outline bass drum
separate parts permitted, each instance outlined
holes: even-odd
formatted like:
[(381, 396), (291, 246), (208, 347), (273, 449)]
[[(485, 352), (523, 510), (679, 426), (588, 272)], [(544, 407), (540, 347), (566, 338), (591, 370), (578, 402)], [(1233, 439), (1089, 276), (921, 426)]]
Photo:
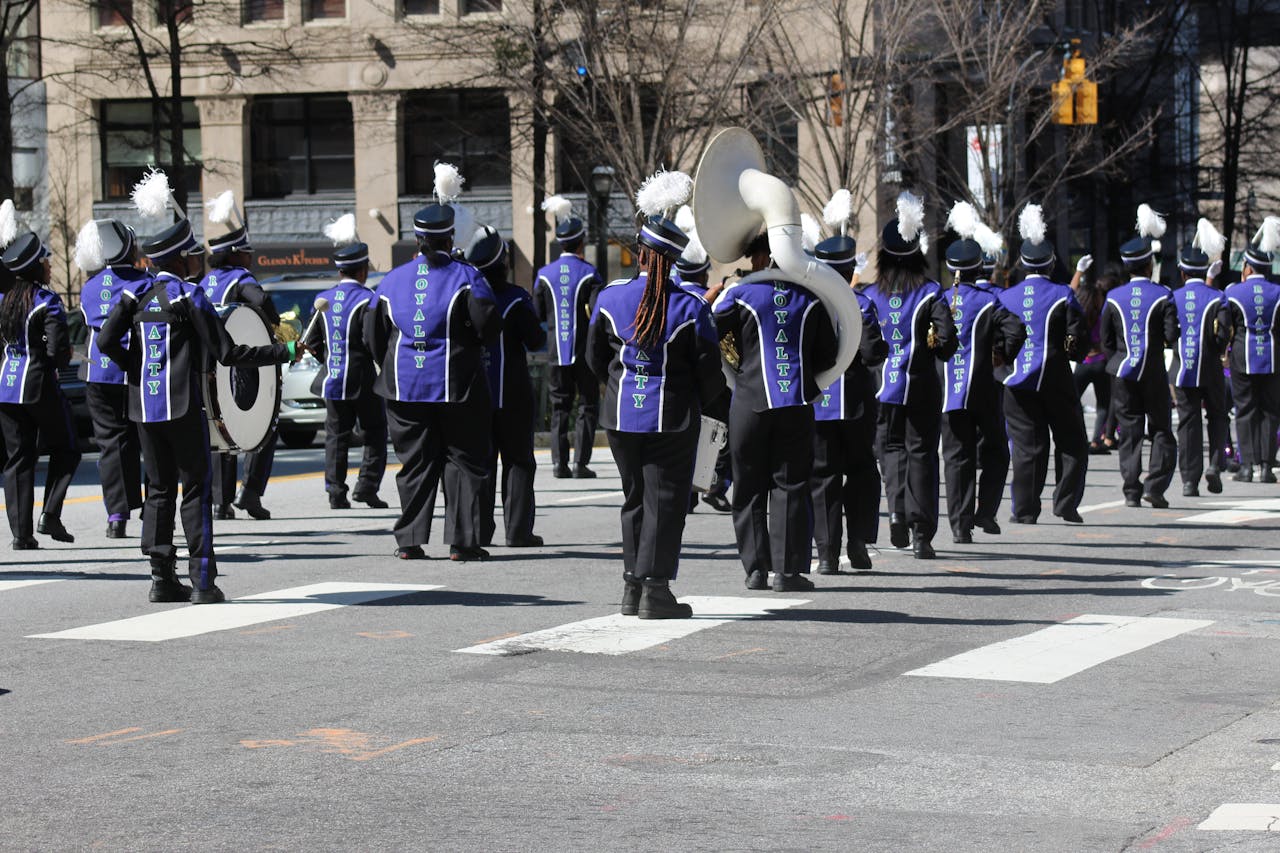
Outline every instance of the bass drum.
[[(261, 449), (274, 434), (281, 401), (281, 375), (279, 365), (251, 367), (229, 367), (215, 363), (211, 372), (204, 374), (205, 408), (212, 450), (226, 453), (250, 453)], [(218, 313), (229, 336), (236, 345), (262, 346), (274, 343), (270, 328), (254, 309), (242, 304), (218, 308)]]

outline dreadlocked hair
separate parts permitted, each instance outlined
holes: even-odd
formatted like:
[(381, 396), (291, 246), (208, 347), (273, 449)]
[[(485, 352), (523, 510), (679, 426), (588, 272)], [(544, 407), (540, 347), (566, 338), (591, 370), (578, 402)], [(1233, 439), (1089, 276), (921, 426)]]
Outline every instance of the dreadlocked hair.
[(671, 261), (659, 253), (647, 247), (641, 247), (639, 258), (641, 271), (647, 276), (646, 284), (634, 318), (634, 332), (630, 342), (644, 348), (654, 347), (662, 339), (665, 329), (668, 299), (668, 289), (667, 284), (671, 267)]
[(17, 276), (4, 294), (3, 300), (0, 300), (0, 339), (7, 344), (16, 344), (22, 340), (26, 330), (27, 319), (32, 307), (35, 284), (29, 280)]

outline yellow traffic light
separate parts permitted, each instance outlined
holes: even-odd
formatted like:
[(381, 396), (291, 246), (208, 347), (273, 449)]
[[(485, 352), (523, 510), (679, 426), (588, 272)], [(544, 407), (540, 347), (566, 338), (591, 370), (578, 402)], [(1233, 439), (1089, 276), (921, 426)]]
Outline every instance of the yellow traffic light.
[(1087, 79), (1086, 61), (1081, 54), (1078, 40), (1073, 40), (1070, 54), (1064, 58), (1062, 77), (1052, 85), (1053, 108), (1052, 122), (1060, 125), (1096, 125), (1098, 116), (1098, 96), (1096, 83)]
[(1074, 102), (1071, 83), (1064, 78), (1052, 83), (1053, 113), (1052, 123), (1062, 125), (1074, 125)]
[(1076, 85), (1074, 103), (1075, 110), (1074, 121), (1076, 125), (1096, 125), (1098, 121), (1098, 89), (1097, 84), (1091, 81), (1085, 80)]
[(841, 74), (833, 72), (828, 79), (828, 100), (830, 115), (830, 122), (833, 127), (841, 127), (843, 123), (843, 93), (845, 88)]

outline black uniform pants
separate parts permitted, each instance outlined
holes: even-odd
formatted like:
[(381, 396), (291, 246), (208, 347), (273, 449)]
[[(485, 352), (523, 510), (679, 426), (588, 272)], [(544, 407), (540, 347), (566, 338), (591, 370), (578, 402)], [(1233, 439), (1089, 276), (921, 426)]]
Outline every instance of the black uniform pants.
[(325, 432), (325, 491), (332, 495), (345, 495), (349, 461), (349, 451), (355, 426), (358, 422), (364, 438), (362, 463), (353, 491), (357, 498), (375, 496), (381, 485), (387, 463), (387, 419), (384, 399), (366, 387), (357, 398), (344, 400), (325, 400), (326, 411)]
[[(1132, 380), (1115, 377), (1113, 383), (1113, 395), (1117, 418), (1119, 463), (1123, 492), (1130, 499), (1140, 498), (1143, 493), (1160, 496), (1167, 490), (1175, 470), (1177, 450), (1172, 427), (1169, 388), (1163, 371), (1153, 371), (1146, 379)], [(1142, 479), (1142, 442), (1149, 434), (1151, 441), (1150, 459), (1145, 484)]]
[(1035, 521), (1041, 513), (1041, 495), (1047, 478), (1050, 434), (1063, 459), (1062, 472), (1055, 487), (1053, 499), (1053, 513), (1060, 516), (1077, 509), (1083, 496), (1088, 462), (1088, 446), (1082, 408), (1070, 385), (1046, 382), (1040, 391), (1005, 388), (1004, 411), (1007, 431), (1012, 444), (1011, 466), (1012, 472), (1010, 492), (1014, 517)]
[(938, 450), (940, 441), (941, 403), (938, 395), (920, 394), (907, 405), (881, 404), (879, 412), (886, 496), (890, 511), (908, 524), (917, 527), (924, 539), (931, 540), (937, 529), (939, 480)]
[(1276, 424), (1280, 419), (1280, 374), (1247, 374), (1233, 370), (1231, 378), (1232, 392), (1236, 407), (1236, 422), (1242, 464), (1251, 466), (1269, 464), (1276, 450)]
[(996, 520), (1010, 465), (1010, 456), (1000, 397), (995, 397), (979, 406), (944, 413), (942, 423), (942, 454), (944, 462), (948, 521), (954, 534), (959, 535), (971, 532), (976, 519)]
[(1201, 387), (1174, 387), (1174, 397), (1178, 413), (1178, 423), (1176, 435), (1178, 451), (1178, 467), (1184, 484), (1197, 485), (1205, 472), (1204, 448), (1205, 424), (1208, 432), (1208, 472), (1214, 474), (1221, 473), (1225, 448), (1230, 442), (1229, 424), (1223, 373), (1214, 364), (1210, 370), (1202, 372)]
[(441, 403), (421, 403), (386, 400), (390, 437), (402, 467), (396, 477), (402, 512), (393, 529), (397, 545), (403, 548), (428, 543), (436, 493), (447, 464), (452, 470), (446, 493), (447, 527), (451, 533), (451, 546), (474, 547), (479, 545), (481, 522), (481, 497), (491, 452), (489, 425), (490, 410), (487, 402)]
[(60, 389), (52, 383), (43, 388), (39, 401), (25, 404), (0, 404), (0, 429), (9, 456), (4, 471), (4, 487), (7, 517), (13, 538), (26, 538), (33, 535), (34, 489), (35, 471), (39, 455), (39, 441), (42, 437), (49, 456), (42, 512), (54, 518), (60, 518), (67, 491), (81, 458), (69, 406)]
[(569, 420), (576, 394), (579, 404), (574, 434), (575, 466), (586, 466), (590, 460), (597, 426), (600, 395), (599, 381), (580, 356), (571, 366), (549, 366), (549, 390), (551, 406), (551, 447), (553, 464), (557, 467), (569, 466)]
[(1106, 360), (1101, 358), (1094, 362), (1089, 363), (1079, 362), (1074, 369), (1073, 376), (1077, 397), (1081, 398), (1088, 387), (1092, 385), (1094, 390), (1096, 414), (1092, 437), (1092, 441), (1101, 443), (1104, 436), (1109, 436), (1113, 430), (1108, 428), (1108, 423), (1114, 423), (1114, 411), (1112, 405), (1112, 375), (1106, 371)]
[(793, 406), (757, 412), (735, 398), (730, 408), (729, 435), (733, 467), (734, 488), (731, 504), (737, 543), (746, 573), (775, 571), (785, 574), (807, 573), (810, 567), (812, 510), (809, 488), (813, 465), (814, 415), (811, 405)]
[(508, 544), (529, 538), (533, 533), (536, 504), (534, 490), (536, 467), (534, 450), (533, 409), (530, 403), (492, 410), (492, 447), (481, 506), (481, 543), (488, 545), (496, 532), (495, 512), (500, 474), (505, 537)]
[(816, 421), (812, 483), (815, 545), (820, 556), (838, 557), (842, 543), (842, 522), (847, 526), (848, 540), (874, 544), (878, 536), (881, 481), (875, 454), (876, 409), (865, 409), (862, 417), (850, 420)]
[(142, 552), (151, 556), (171, 559), (177, 552), (173, 543), (178, 486), (182, 487), (181, 518), (189, 555), (189, 575), (198, 588), (205, 589), (213, 584), (217, 574), (213, 545), (212, 520), (212, 465), (207, 422), (198, 403), (192, 400), (190, 411), (174, 421), (138, 424), (148, 485), (148, 492), (143, 511)]
[(110, 520), (123, 520), (128, 518), (131, 511), (142, 506), (140, 445), (137, 428), (127, 415), (127, 386), (92, 382), (86, 384), (86, 401), (91, 419), (94, 437), (99, 450), (98, 469), (104, 502)]
[(226, 453), (217, 454), (217, 469), (212, 491), (214, 503), (221, 506), (231, 504), (236, 495), (238, 461), (243, 458), (243, 478), (242, 485), (245, 491), (260, 497), (264, 494), (273, 466), (277, 437), (277, 432), (273, 429), (260, 450), (239, 455)]
[(623, 572), (639, 580), (671, 580), (676, 577), (688, 502), (691, 491), (700, 423), (696, 421), (687, 430), (671, 433), (631, 433), (610, 430), (607, 435), (612, 453), (620, 474), (624, 498), (620, 514), (623, 548)]

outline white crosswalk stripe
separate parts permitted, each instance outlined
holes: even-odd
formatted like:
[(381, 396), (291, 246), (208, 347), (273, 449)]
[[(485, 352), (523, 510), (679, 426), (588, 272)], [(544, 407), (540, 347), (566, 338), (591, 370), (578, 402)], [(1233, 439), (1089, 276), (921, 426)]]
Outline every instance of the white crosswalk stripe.
[(64, 577), (53, 577), (46, 575), (33, 575), (23, 576), (12, 576), (0, 579), (0, 592), (32, 586), (68, 580)]
[(1204, 821), (1196, 828), (1200, 830), (1213, 831), (1280, 831), (1280, 804), (1248, 803), (1227, 803), (1219, 807)]

